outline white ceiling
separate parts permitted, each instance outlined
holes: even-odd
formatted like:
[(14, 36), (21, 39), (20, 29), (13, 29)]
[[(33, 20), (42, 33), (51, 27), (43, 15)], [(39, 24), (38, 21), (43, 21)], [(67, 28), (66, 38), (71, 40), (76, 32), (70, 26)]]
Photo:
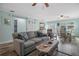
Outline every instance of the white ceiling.
[(47, 8), (44, 7), (44, 4), (40, 4), (38, 3), (34, 8), (31, 3), (0, 3), (0, 10), (3, 10), (9, 12), (12, 10), (16, 12), (13, 13), (16, 14), (18, 16), (27, 17), (36, 18), (44, 21), (48, 21), (59, 20), (59, 17), (57, 17), (61, 15), (68, 16), (70, 17), (68, 18), (79, 18), (79, 4), (77, 3), (49, 3), (49, 7)]

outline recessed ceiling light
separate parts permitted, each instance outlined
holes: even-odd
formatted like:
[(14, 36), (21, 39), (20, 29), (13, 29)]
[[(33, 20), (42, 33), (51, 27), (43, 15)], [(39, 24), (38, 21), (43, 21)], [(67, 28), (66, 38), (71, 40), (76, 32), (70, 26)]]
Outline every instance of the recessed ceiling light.
[(66, 19), (70, 17), (68, 16), (60, 15), (59, 18), (62, 19)]
[(64, 15), (60, 15), (60, 17), (64, 17)]

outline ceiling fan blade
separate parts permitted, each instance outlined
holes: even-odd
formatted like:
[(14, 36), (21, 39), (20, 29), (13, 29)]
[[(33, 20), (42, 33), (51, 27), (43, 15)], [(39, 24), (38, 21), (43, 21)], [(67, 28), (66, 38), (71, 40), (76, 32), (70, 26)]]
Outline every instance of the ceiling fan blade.
[(34, 6), (38, 3), (33, 3), (32, 6)]
[(46, 7), (49, 7), (49, 4), (48, 3), (44, 3)]

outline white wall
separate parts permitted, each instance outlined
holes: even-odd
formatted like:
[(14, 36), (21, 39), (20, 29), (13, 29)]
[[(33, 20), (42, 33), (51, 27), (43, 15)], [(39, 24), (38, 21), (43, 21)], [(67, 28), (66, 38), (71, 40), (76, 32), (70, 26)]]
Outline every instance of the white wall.
[[(6, 12), (0, 11), (0, 44), (11, 42), (13, 41), (12, 33), (14, 32), (14, 23), (15, 17), (11, 17), (13, 16), (11, 14)], [(18, 32), (25, 32), (26, 30), (26, 23), (25, 19), (18, 19)], [(10, 19), (10, 24), (9, 25), (5, 24), (4, 23), (4, 18), (6, 18)]]
[(3, 41), (1, 40), (2, 38), (2, 30), (1, 19), (1, 14), (3, 13), (0, 13), (0, 41)]
[[(6, 43), (12, 41), (12, 37), (13, 29), (13, 19), (11, 15), (11, 14), (4, 12), (0, 11), (0, 45), (2, 43)], [(4, 23), (4, 19), (7, 17), (10, 21), (10, 24), (8, 25)]]
[(26, 32), (26, 19), (18, 18), (16, 18), (17, 22), (17, 32)]
[(27, 32), (30, 31), (38, 31), (39, 29), (39, 20), (35, 19), (28, 18), (26, 21), (27, 22), (26, 27), (27, 25)]

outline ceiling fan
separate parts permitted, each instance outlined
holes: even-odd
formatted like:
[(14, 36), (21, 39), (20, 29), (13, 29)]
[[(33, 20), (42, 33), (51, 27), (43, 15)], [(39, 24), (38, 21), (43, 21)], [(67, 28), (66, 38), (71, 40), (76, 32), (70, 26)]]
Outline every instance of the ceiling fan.
[[(49, 7), (49, 4), (48, 3), (44, 3), (45, 6), (48, 7)], [(32, 6), (36, 6), (37, 3), (33, 3)]]

